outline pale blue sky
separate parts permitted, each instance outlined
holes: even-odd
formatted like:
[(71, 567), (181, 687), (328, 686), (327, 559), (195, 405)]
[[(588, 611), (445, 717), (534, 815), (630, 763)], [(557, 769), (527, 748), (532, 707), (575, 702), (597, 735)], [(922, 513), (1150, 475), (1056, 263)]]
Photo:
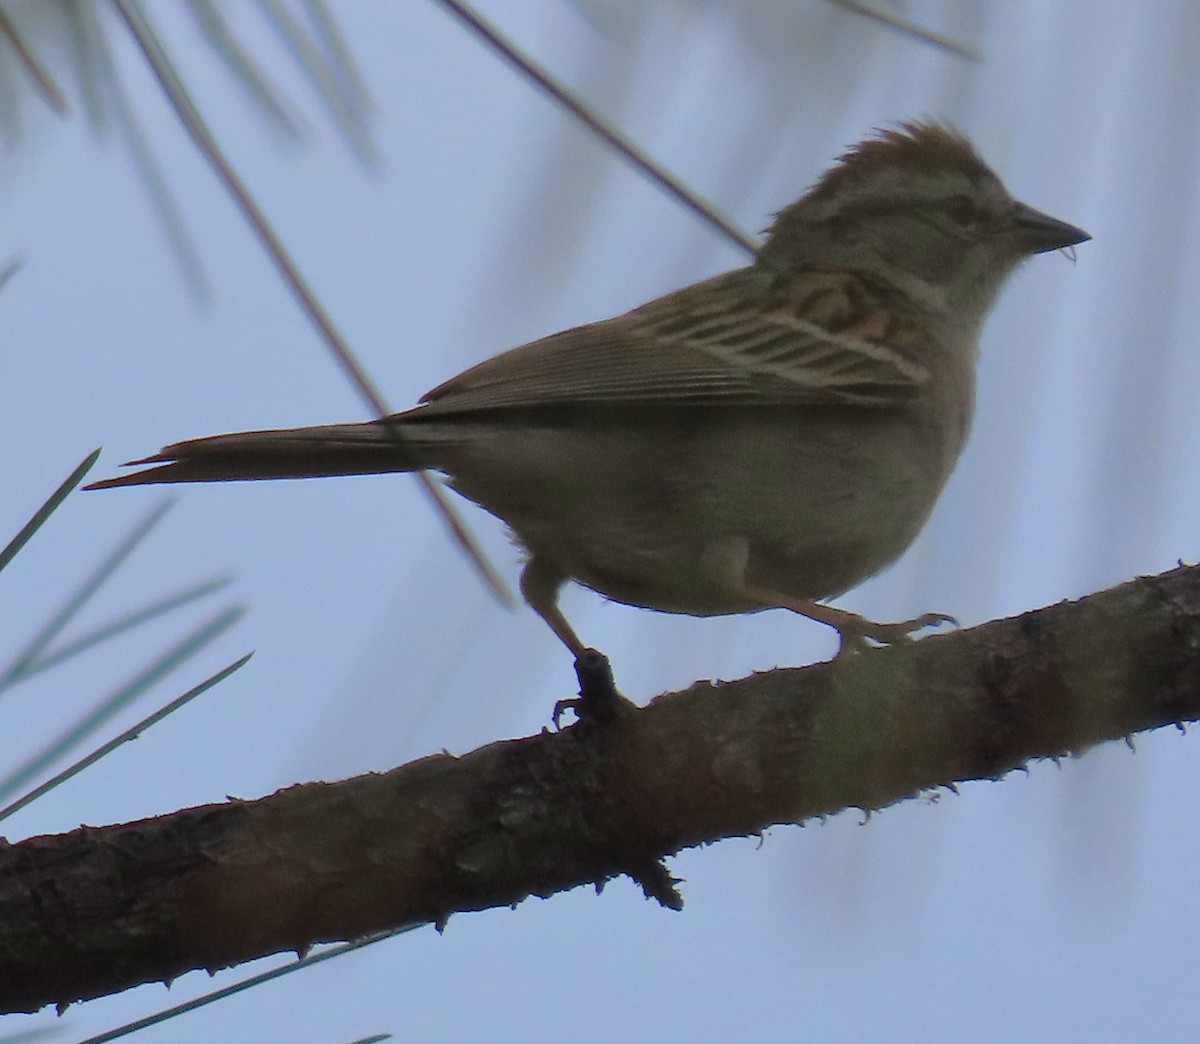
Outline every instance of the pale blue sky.
[[(1033, 259), (1005, 294), (986, 331), (976, 433), (928, 531), (899, 565), (842, 602), (885, 619), (946, 610), (968, 624), (1058, 600), (1197, 556), (1197, 268), (1200, 8), (1184, 0), (1151, 4), (911, 0), (906, 15), (979, 50), (977, 66), (888, 32), (824, 2), (492, 2), (480, 6), (509, 34), (750, 232), (802, 192), (844, 147), (889, 120), (926, 115), (951, 120), (970, 135), (1016, 196), (1093, 232), (1074, 265), (1056, 254)], [(1192, 994), (1200, 957), (1200, 822), (1193, 805), (1200, 740), (1170, 730), (1083, 758), (884, 811), (862, 827), (859, 813), (684, 855), (670, 865), (686, 881), (681, 915), (653, 908), (630, 882), (452, 919), (443, 937), (426, 928), (147, 1031), (143, 1041), (348, 1041), (377, 1031), (419, 1041), (795, 1041), (1192, 1040), (1200, 1031)], [(312, 123), (307, 147), (279, 147), (171, 5), (151, 5), (214, 129), (392, 405), (399, 409), (460, 368), (520, 341), (611, 314), (741, 262), (740, 255), (600, 148), (429, 2), (334, 4), (377, 105), (378, 171), (358, 167), (281, 57), (268, 62)], [(251, 665), (189, 708), (2, 826), (8, 838), (134, 818), (317, 778), (331, 779), (538, 730), (574, 681), (565, 653), (534, 615), (494, 604), (409, 478), (182, 488), (175, 509), (86, 614), (94, 622), (191, 581), (231, 571), (248, 617), (122, 719), (126, 724), (252, 647)], [(27, 96), (24, 138), (0, 174), (4, 252), (27, 262), (0, 297), (0, 444), (4, 445), (0, 537), (15, 531), (55, 484), (97, 444), (106, 448), (94, 478), (169, 441), (221, 431), (358, 419), (366, 414), (162, 103), (131, 47), (117, 48), (135, 104), (179, 198), (214, 286), (209, 308), (191, 299), (119, 142), (97, 142), (79, 119), (60, 121)], [(642, 702), (660, 690), (828, 655), (832, 636), (784, 613), (705, 621), (646, 614), (574, 590), (564, 602), (582, 637), (611, 654), (622, 690)], [(162, 492), (137, 490), (74, 496), (0, 579), (0, 649), (14, 648)], [(5, 695), (0, 710), (6, 757), (37, 746), (195, 621), (171, 618)], [(248, 974), (247, 967), (89, 1003), (58, 1022), (74, 1040)], [(517, 557), (495, 521), (466, 507), (475, 533), (514, 588)], [(57, 1023), (48, 1013), (0, 1021), (0, 1034)], [(251, 18), (248, 37), (275, 50)]]

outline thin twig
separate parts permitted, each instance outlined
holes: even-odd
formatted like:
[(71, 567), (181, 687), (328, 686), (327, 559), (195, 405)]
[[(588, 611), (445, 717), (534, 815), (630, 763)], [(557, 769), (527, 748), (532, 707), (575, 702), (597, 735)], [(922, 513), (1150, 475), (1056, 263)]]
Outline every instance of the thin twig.
[(186, 1013), (291, 973), (414, 930), (421, 925), (408, 925), (396, 930), (379, 933), (351, 943), (341, 944), (319, 953), (306, 956), (296, 961), (256, 975), (146, 1017), (83, 1040), (78, 1044), (104, 1044), (137, 1031), (159, 1024), (179, 1015)]
[(169, 673), (211, 642), (241, 618), (245, 611), (242, 606), (233, 606), (216, 615), (179, 641), (130, 681), (111, 694), (57, 737), (0, 780), (0, 801), (20, 790), (56, 761), (84, 741), (107, 721)]
[(260, 11), (293, 56), (302, 72), (312, 84), (317, 97), (325, 107), (348, 145), (362, 162), (369, 165), (378, 165), (380, 158), (362, 115), (362, 111), (355, 105), (354, 97), (343, 90), (343, 82), (320, 49), (288, 7), (276, 0), (258, 0)]
[(99, 99), (101, 92), (108, 97), (107, 111), (98, 101), (93, 105), (99, 113), (103, 113), (106, 125), (110, 115), (124, 140), (136, 173), (141, 180), (165, 232), (172, 251), (193, 294), (202, 302), (211, 297), (211, 285), (185, 218), (126, 91), (103, 29), (89, 4), (68, 4), (78, 25), (90, 30), (87, 38), (92, 44), (87, 56), (96, 82), (92, 93)]
[(351, 51), (340, 31), (339, 27), (324, 0), (301, 0), (301, 5), (305, 10), (335, 75), (339, 89), (353, 109), (364, 112), (374, 112), (374, 103)]
[(22, 677), (38, 659), (46, 648), (159, 523), (175, 502), (173, 498), (165, 498), (147, 513), (66, 600), (60, 608), (35, 634), (4, 671), (0, 673), (0, 690), (7, 688)]
[(209, 580), (156, 600), (140, 608), (125, 613), (107, 623), (87, 631), (73, 640), (49, 652), (42, 652), (32, 661), (24, 661), (18, 674), (0, 677), (0, 690), (50, 669), (147, 622), (157, 619), (176, 609), (205, 597), (232, 584), (233, 577), (226, 576)]
[(98, 448), (86, 457), (36, 512), (9, 543), (0, 552), (0, 570), (3, 570), (41, 526), (59, 506), (66, 497), (79, 483), (94, 464), (102, 451)]
[(572, 114), (590, 130), (624, 157), (633, 167), (673, 198), (737, 246), (753, 255), (757, 252), (761, 244), (680, 182), (678, 178), (605, 121), (564, 85), (552, 78), (549, 72), (524, 55), (508, 40), (471, 8), (458, 0), (435, 0), (460, 21), (502, 58)]
[[(323, 338), (345, 373), (377, 416), (383, 419), (391, 413), (380, 393), (318, 300), (264, 214), (230, 164), (173, 68), (139, 4), (131, 0), (111, 0), (145, 58), (181, 123), (254, 230), (286, 283)], [(414, 474), (443, 517), (455, 539), (475, 565), (491, 590), (504, 604), (512, 605), (512, 598), (495, 571), (487, 561), (438, 484), (424, 470), (416, 470)], [(394, 438), (402, 439), (402, 434), (393, 426), (388, 426)]]
[(0, 265), (0, 290), (2, 290), (12, 278), (20, 270), (24, 263), (23, 259), (19, 257), (15, 257)]
[(24, 795), (0, 810), (0, 822), (92, 765), (125, 743), (138, 737), (147, 729), (180, 709), (192, 700), (228, 677), (243, 666), (253, 654), (249, 653), (168, 703)]
[(910, 36), (972, 62), (980, 62), (981, 58), (977, 52), (950, 38), (933, 32), (897, 15), (878, 10), (858, 0), (829, 0), (834, 4), (860, 16), (874, 21), (903, 34)]
[(224, 14), (212, 0), (189, 0), (187, 6), (199, 30), (233, 75), (234, 80), (242, 86), (266, 119), (267, 123), (282, 132), (290, 140), (297, 143), (303, 136), (303, 122), (272, 83), (255, 59), (230, 28)]
[(0, 7), (0, 32), (11, 44), (19, 60), (34, 81), (46, 101), (57, 114), (64, 117), (69, 115), (70, 107), (65, 97), (48, 73), (37, 60), (2, 7)]

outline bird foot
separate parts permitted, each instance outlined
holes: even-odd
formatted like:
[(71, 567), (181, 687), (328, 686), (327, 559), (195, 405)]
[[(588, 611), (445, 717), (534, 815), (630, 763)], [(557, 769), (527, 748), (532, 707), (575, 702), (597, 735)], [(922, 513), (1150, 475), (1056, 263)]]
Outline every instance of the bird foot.
[(553, 709), (552, 720), (556, 729), (560, 727), (560, 719), (567, 710), (573, 712), (579, 724), (590, 725), (607, 724), (630, 713), (637, 707), (616, 689), (609, 660), (602, 652), (591, 648), (584, 648), (575, 659), (575, 668), (579, 686), (579, 697), (557, 701)]
[(897, 645), (912, 641), (912, 634), (927, 627), (934, 627), (946, 624), (957, 627), (959, 622), (949, 614), (930, 612), (909, 620), (887, 623), (874, 622), (864, 617), (847, 614), (851, 618), (839, 621), (837, 625), (841, 641), (835, 659), (869, 648), (868, 640), (884, 645)]

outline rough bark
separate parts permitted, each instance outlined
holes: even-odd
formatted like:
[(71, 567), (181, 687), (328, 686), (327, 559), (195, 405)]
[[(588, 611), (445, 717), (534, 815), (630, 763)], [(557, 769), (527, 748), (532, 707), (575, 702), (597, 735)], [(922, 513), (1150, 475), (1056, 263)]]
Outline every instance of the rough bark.
[(603, 724), (491, 744), (461, 757), (438, 755), (345, 782), (302, 784), (256, 801), (232, 800), (120, 825), (0, 844), (0, 1011), (25, 1011), (96, 996), (198, 968), (220, 968), (264, 955), (427, 921), (442, 923), (452, 912), (506, 905), (628, 873), (665, 906), (679, 899), (659, 859), (690, 846), (850, 807), (879, 808), (935, 786), (1002, 775), (1033, 758), (1074, 753), (1103, 741), (1200, 717), (1200, 570), (1182, 567), (1073, 602), (829, 664), (778, 670), (723, 684), (700, 683)]

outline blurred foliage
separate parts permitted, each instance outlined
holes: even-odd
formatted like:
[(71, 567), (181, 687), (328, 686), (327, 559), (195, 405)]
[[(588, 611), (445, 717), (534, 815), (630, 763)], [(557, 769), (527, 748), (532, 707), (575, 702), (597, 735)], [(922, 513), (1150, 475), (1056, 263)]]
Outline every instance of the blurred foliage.
[[(111, 5), (98, 0), (8, 0), (0, 5), (0, 143), (11, 152), (22, 147), (37, 124), (29, 109), (32, 104), (68, 119), (80, 111), (97, 137), (117, 136), (125, 145), (189, 282), (200, 292), (205, 288), (205, 279), (182, 216), (131, 100), (118, 54), (127, 31)], [(377, 157), (368, 124), (374, 107), (325, 0), (250, 0), (234, 7), (211, 0), (182, 0), (177, 6), (190, 17), (198, 44), (208, 49), (243, 95), (247, 105), (282, 142), (301, 142), (308, 128), (299, 105), (279, 88), (262, 58), (264, 37), (277, 45), (271, 53), (293, 64), (347, 145), (365, 164)], [(143, 22), (149, 26), (152, 5), (129, 0)]]

